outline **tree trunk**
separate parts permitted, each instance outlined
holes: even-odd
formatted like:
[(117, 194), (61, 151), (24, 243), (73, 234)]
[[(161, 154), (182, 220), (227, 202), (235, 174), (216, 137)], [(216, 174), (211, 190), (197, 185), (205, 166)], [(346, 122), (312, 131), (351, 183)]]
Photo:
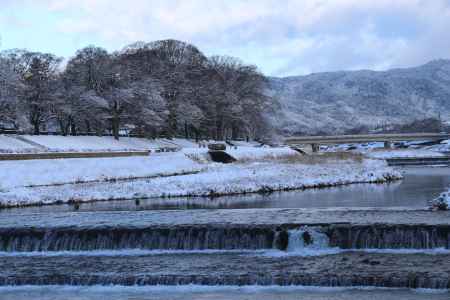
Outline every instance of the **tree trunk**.
[(184, 125), (185, 137), (187, 140), (189, 137), (188, 125), (186, 121), (185, 121)]
[(91, 128), (89, 120), (85, 120), (85, 124), (87, 133), (90, 133), (91, 132)]
[(60, 129), (61, 133), (63, 136), (67, 136), (67, 132), (66, 128), (67, 128), (65, 124), (64, 123), (63, 119), (59, 118), (58, 121), (58, 122)]
[(70, 117), (70, 129), (71, 135), (76, 136), (77, 134), (77, 128), (73, 117)]
[(116, 140), (119, 140), (119, 135), (120, 121), (119, 117), (113, 117), (112, 122), (112, 127), (113, 135)]
[(237, 140), (239, 136), (239, 131), (238, 126), (234, 125), (233, 125), (231, 129), (231, 139), (233, 140)]
[(40, 135), (40, 128), (39, 124), (40, 126), (39, 122), (33, 122), (34, 130), (34, 135)]
[(192, 130), (194, 130), (195, 138), (195, 142), (198, 143), (199, 139), (199, 130), (195, 128)]

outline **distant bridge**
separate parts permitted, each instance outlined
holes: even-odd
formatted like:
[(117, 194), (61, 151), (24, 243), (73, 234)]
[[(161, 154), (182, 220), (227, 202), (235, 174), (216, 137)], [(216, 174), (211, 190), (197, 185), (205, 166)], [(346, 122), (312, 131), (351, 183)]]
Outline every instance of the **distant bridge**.
[(285, 143), (292, 146), (299, 145), (311, 145), (314, 152), (319, 151), (319, 145), (328, 144), (360, 143), (373, 142), (384, 142), (385, 148), (390, 148), (392, 142), (407, 141), (438, 141), (448, 139), (450, 139), (450, 133), (408, 133), (406, 134), (377, 134), (355, 135), (320, 136), (309, 136), (293, 137), (285, 139)]

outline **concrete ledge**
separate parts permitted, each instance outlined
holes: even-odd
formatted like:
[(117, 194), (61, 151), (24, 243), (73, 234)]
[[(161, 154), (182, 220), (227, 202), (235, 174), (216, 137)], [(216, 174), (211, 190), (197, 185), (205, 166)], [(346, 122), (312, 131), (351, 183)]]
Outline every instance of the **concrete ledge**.
[(176, 226), (200, 226), (251, 227), (258, 226), (262, 227), (281, 226), (296, 227), (305, 225), (312, 226), (322, 226), (343, 224), (356, 225), (369, 225), (376, 224), (413, 226), (414, 225), (434, 226), (439, 225), (450, 225), (450, 211), (409, 210), (399, 209), (346, 209), (233, 209), (214, 210), (202, 209), (198, 210), (128, 211), (124, 212), (120, 211), (68, 212), (43, 214), (29, 213), (7, 213), (7, 209), (1, 213), (0, 228), (49, 228), (75, 228), (79, 229), (100, 228), (147, 228), (155, 226), (171, 227)]
[(450, 156), (444, 156), (440, 157), (414, 157), (392, 158), (387, 158), (386, 160), (389, 166), (398, 166), (419, 165), (450, 165)]
[(342, 254), (306, 257), (290, 256), (282, 258), (266, 256), (235, 254), (201, 254), (195, 253), (131, 256), (34, 256), (0, 257), (1, 270), (0, 275), (0, 286), (11, 285), (103, 285), (139, 286), (148, 285), (210, 285), (245, 286), (243, 285), (286, 286), (300, 285), (305, 286), (325, 286), (334, 287), (367, 286), (405, 288), (421, 288), (444, 289), (450, 288), (450, 255), (387, 254), (351, 252)]
[(15, 154), (8, 153), (0, 154), (0, 161), (15, 160), (25, 160), (48, 159), (59, 159), (82, 158), (105, 158), (120, 157), (143, 156), (148, 156), (150, 153), (150, 151), (120, 151), (118, 152), (60, 152), (38, 153), (13, 153)]

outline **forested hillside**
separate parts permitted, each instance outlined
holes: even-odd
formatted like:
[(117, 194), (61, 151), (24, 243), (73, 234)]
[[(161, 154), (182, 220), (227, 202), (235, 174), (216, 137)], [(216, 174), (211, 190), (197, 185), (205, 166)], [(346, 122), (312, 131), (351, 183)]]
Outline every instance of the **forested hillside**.
[(431, 118), (450, 120), (450, 60), (437, 60), (416, 68), (395, 69), (382, 72), (364, 70), (358, 71), (319, 73), (304, 76), (281, 78), (271, 78), (268, 92), (274, 102), (273, 107), (278, 108), (270, 115), (271, 123), (281, 134), (286, 135), (305, 133), (342, 133), (351, 129), (364, 127), (373, 128), (386, 124), (403, 124), (422, 119)]

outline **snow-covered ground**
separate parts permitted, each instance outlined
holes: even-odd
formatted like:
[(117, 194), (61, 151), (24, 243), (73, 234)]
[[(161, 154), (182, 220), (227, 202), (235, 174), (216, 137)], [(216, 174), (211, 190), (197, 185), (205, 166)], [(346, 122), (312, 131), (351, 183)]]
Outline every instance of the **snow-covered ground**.
[(5, 135), (0, 135), (0, 153), (12, 153), (16, 152), (21, 153), (33, 152), (38, 150), (39, 149), (34, 146), (33, 146), (13, 137), (12, 137)]
[(0, 189), (6, 190), (12, 188), (36, 185), (49, 185), (69, 183), (77, 183), (89, 181), (100, 181), (141, 177), (149, 177), (196, 172), (201, 170), (202, 166), (188, 158), (183, 153), (158, 153), (145, 157), (92, 158), (80, 159), (27, 160), (19, 161), (0, 161)]
[[(271, 160), (285, 158), (299, 155), (299, 153), (295, 151), (288, 147), (275, 147), (277, 148), (265, 147), (241, 146), (233, 147), (227, 146), (226, 152), (234, 158), (241, 162), (251, 161), (266, 160)], [(189, 157), (197, 161), (201, 161), (205, 163), (211, 162), (208, 155), (208, 148), (185, 148), (181, 151)]]
[(141, 138), (136, 138), (122, 137), (118, 140), (116, 140), (112, 137), (106, 136), (102, 137), (94, 136), (40, 136), (26, 135), (20, 137), (24, 139), (42, 146), (51, 152), (83, 152), (106, 151), (122, 151), (145, 150), (152, 150), (163, 147), (174, 146), (159, 140), (152, 140)]
[(450, 140), (446, 140), (438, 144), (431, 146), (424, 146), (425, 141), (411, 142), (404, 142), (403, 145), (409, 148), (400, 148), (384, 149), (384, 143), (378, 142), (374, 142), (358, 144), (346, 144), (327, 146), (322, 147), (324, 152), (347, 151), (364, 154), (369, 157), (385, 159), (389, 158), (426, 157), (438, 157), (445, 156), (446, 152), (450, 152)]
[(262, 147), (258, 148), (252, 147), (239, 147), (235, 148), (233, 147), (229, 147), (226, 152), (238, 160), (242, 161), (251, 160), (272, 159), (283, 158), (289, 156), (296, 156), (300, 154), (288, 147), (276, 147), (278, 148)]
[(96, 152), (119, 151), (153, 151), (162, 148), (196, 147), (195, 143), (187, 140), (179, 139), (170, 140), (166, 139), (150, 139), (140, 138), (122, 137), (117, 141), (113, 137), (107, 136), (100, 137), (96, 136), (44, 136), (24, 135), (18, 136), (12, 135), (8, 136), (4, 135), (0, 135), (0, 153), (26, 153), (49, 152)]
[(380, 158), (384, 159), (391, 158), (399, 158), (418, 157), (416, 158), (425, 157), (438, 157), (445, 156), (443, 153), (428, 149), (422, 149), (378, 149), (370, 151), (362, 152), (366, 155), (373, 158)]
[[(96, 152), (119, 151), (153, 151), (163, 148), (172, 148), (176, 149), (187, 148), (199, 148), (199, 144), (192, 140), (178, 138), (168, 139), (165, 138), (151, 139), (128, 137), (120, 137), (119, 141), (109, 136), (80, 136), (32, 135), (0, 135), (0, 153), (26, 153), (49, 152)], [(254, 142), (233, 141), (233, 144), (242, 147), (252, 147), (259, 144)], [(206, 145), (208, 141), (199, 142)]]
[(348, 154), (344, 156), (324, 153), (312, 156), (303, 156), (288, 147), (255, 147), (253, 143), (241, 142), (233, 142), (236, 146), (227, 146), (227, 152), (239, 161), (237, 163), (226, 165), (211, 162), (207, 154), (207, 149), (192, 141), (181, 139), (160, 139), (154, 140), (122, 137), (118, 142), (111, 137), (78, 136), (74, 137), (50, 136), (0, 136), (0, 149), (7, 149), (11, 152), (67, 151), (105, 151), (152, 150), (164, 147), (181, 147), (181, 151), (173, 153), (153, 153), (147, 157), (100, 158), (11, 161), (0, 161), (0, 205), (7, 206), (76, 201), (83, 201), (183, 196), (204, 196), (271, 191), (337, 185), (364, 182), (380, 182), (401, 177), (399, 173), (388, 167), (383, 160), (373, 159), (363, 159), (361, 155)]
[[(9, 162), (0, 165), (2, 169), (0, 204), (4, 206), (26, 205), (61, 202), (163, 197), (186, 196), (212, 196), (230, 194), (259, 192), (339, 185), (368, 182), (381, 182), (402, 177), (399, 173), (386, 165), (383, 160), (367, 159), (339, 159), (333, 156), (321, 156), (314, 159), (298, 155), (294, 157), (284, 148), (274, 151), (276, 158), (261, 160), (263, 148), (253, 148), (255, 160), (249, 159), (251, 150), (242, 151), (242, 157), (246, 157), (245, 162), (225, 165), (207, 162), (199, 163), (187, 158), (183, 152), (163, 154), (146, 158), (124, 158), (122, 162), (115, 158), (111, 161), (99, 159), (46, 161), (35, 161), (33, 165), (24, 166), (28, 162)], [(180, 173), (182, 171), (201, 171), (195, 174), (119, 181), (101, 181), (102, 178), (111, 178), (115, 176), (132, 177), (149, 177), (156, 174)], [(93, 180), (100, 178), (97, 182), (31, 187), (25, 185), (35, 185), (77, 181), (78, 176), (83, 180)], [(21, 179), (16, 179), (25, 173), (31, 173)], [(280, 155), (286, 152), (290, 155)], [(103, 165), (100, 169), (97, 164)]]
[(430, 150), (442, 152), (450, 152), (450, 140), (445, 140), (440, 143), (440, 144), (432, 146), (429, 147)]

